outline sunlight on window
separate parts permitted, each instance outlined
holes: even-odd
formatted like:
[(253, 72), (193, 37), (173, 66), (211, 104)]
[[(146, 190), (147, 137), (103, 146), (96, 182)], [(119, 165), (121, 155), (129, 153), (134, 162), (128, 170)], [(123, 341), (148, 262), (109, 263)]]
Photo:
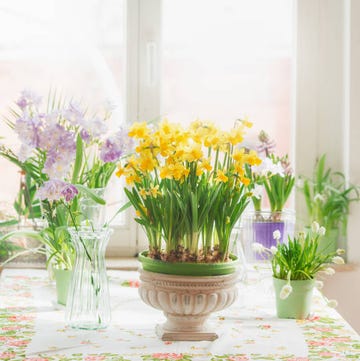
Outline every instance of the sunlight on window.
[(253, 142), (261, 129), (265, 129), (277, 142), (277, 150), (281, 153), (290, 153), (290, 140), (293, 46), (293, 30), (292, 1), (284, 0), (249, 0), (163, 0), (163, 20), (162, 97), (162, 114), (175, 121), (189, 122), (197, 118), (212, 120), (230, 128), (238, 117), (248, 116), (254, 124), (251, 134)]
[[(46, 99), (50, 89), (55, 90), (64, 97), (76, 99), (84, 104), (93, 106), (94, 110), (102, 108), (105, 102), (109, 101), (116, 107), (111, 120), (114, 125), (124, 122), (124, 86), (125, 34), (124, 1), (114, 0), (91, 1), (81, 0), (3, 0), (0, 4), (0, 72), (1, 76), (0, 97), (1, 116), (6, 115), (8, 107), (17, 99), (21, 91), (25, 88), (33, 90)], [(0, 199), (11, 204), (18, 189), (19, 179), (18, 170), (4, 159), (0, 159), (1, 174), (6, 172), (8, 176), (0, 180)], [(17, 140), (4, 122), (0, 122), (0, 135), (5, 137), (8, 144), (16, 144)]]

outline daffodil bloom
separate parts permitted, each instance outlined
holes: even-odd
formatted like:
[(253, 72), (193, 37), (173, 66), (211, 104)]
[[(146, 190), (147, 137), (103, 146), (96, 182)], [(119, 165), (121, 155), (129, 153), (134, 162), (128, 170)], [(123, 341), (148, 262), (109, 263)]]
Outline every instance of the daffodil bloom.
[(146, 199), (146, 198), (148, 194), (148, 193), (144, 188), (140, 188), (139, 192), (140, 196), (144, 199)]
[(159, 190), (159, 185), (158, 185), (151, 187), (149, 193), (152, 197), (157, 198), (158, 195), (161, 195), (161, 192)]
[(143, 138), (148, 134), (149, 130), (146, 122), (139, 123), (137, 122), (133, 124), (134, 125), (130, 128), (129, 135), (130, 137), (139, 138)]
[(228, 177), (225, 175), (223, 171), (219, 170), (217, 171), (217, 175), (215, 179), (216, 182), (221, 182), (226, 183), (228, 181)]

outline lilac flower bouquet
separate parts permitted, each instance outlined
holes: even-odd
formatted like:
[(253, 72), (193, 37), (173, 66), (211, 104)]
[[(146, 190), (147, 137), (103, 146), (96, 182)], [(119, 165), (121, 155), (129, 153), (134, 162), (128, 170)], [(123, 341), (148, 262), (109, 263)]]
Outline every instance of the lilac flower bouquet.
[(4, 157), (22, 169), (26, 174), (30, 175), (37, 188), (37, 197), (41, 200), (43, 215), (47, 221), (47, 226), (42, 232), (43, 239), (54, 260), (60, 268), (71, 269), (74, 255), (74, 251), (69, 241), (67, 227), (80, 225), (81, 216), (80, 203), (82, 198), (87, 197), (100, 204), (105, 204), (104, 200), (95, 194), (94, 189), (106, 187), (116, 167), (116, 163), (127, 151), (129, 144), (129, 139), (125, 130), (120, 128), (112, 133), (108, 131), (107, 122), (111, 115), (111, 110), (106, 110), (101, 118), (99, 115), (89, 116), (87, 111), (78, 103), (72, 101), (68, 102), (57, 99), (55, 95), (50, 95), (43, 110), (42, 98), (30, 91), (23, 91), (14, 108), (10, 109), (11, 117), (6, 118), (7, 123), (17, 135), (21, 146), (16, 150), (0, 145), (0, 155)]

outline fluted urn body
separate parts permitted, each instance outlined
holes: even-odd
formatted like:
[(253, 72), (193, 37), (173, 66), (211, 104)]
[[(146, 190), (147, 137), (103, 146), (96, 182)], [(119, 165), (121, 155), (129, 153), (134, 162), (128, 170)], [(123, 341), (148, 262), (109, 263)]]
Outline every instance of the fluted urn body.
[(141, 270), (140, 275), (141, 284), (139, 290), (140, 297), (145, 303), (155, 308), (163, 311), (167, 321), (162, 325), (157, 327), (157, 333), (164, 340), (215, 340), (219, 335), (208, 327), (207, 320), (212, 312), (223, 310), (233, 304), (237, 297), (238, 290), (236, 285), (238, 277), (238, 272), (225, 275), (207, 276), (190, 276), (174, 275), (158, 273)]

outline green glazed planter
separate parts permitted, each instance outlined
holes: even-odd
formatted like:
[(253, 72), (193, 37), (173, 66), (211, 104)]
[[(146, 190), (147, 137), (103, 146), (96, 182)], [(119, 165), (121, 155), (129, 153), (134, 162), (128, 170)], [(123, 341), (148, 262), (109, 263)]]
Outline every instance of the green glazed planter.
[(166, 262), (159, 260), (157, 260), (147, 257), (148, 251), (144, 251), (138, 255), (139, 260), (142, 264), (142, 266), (145, 271), (174, 275), (182, 275), (186, 276), (190, 275), (197, 276), (208, 276), (227, 275), (236, 272), (239, 265), (239, 261), (237, 257), (233, 255), (230, 255), (231, 261), (229, 262), (217, 263), (202, 263), (180, 262)]
[(276, 300), (276, 306), (277, 314), (278, 318), (303, 319), (308, 317), (311, 311), (312, 300), (312, 296), (315, 280), (291, 280), (290, 283), (293, 290), (288, 297), (284, 300), (280, 298), (280, 293), (283, 286), (287, 284), (287, 280), (273, 278), (273, 282), (275, 290)]
[(56, 285), (57, 301), (58, 303), (62, 305), (66, 305), (66, 303), (68, 292), (69, 287), (72, 275), (72, 271), (70, 270), (65, 270), (61, 269), (53, 268), (53, 271)]

